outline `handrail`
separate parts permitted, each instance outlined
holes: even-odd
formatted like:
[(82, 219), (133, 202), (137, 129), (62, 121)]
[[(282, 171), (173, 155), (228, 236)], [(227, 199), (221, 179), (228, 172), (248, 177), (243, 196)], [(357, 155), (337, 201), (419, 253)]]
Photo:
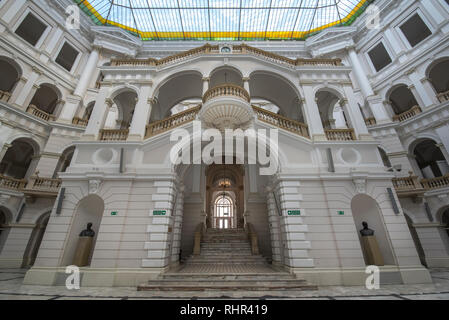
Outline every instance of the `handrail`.
[(77, 117), (74, 117), (72, 121), (72, 124), (77, 125), (84, 126), (85, 128), (88, 124), (89, 119), (85, 119)]
[(53, 115), (41, 110), (34, 105), (30, 104), (27, 109), (27, 112), (33, 115), (46, 121), (55, 121), (56, 117)]
[(335, 141), (353, 141), (357, 140), (354, 129), (326, 129), (325, 132), (328, 140)]
[(250, 101), (250, 96), (248, 92), (243, 88), (239, 86), (232, 84), (223, 84), (210, 89), (204, 94), (203, 99), (203, 103), (205, 103), (210, 100), (217, 97), (224, 96), (235, 96), (241, 98), (247, 102), (249, 103)]
[(449, 91), (445, 91), (447, 92), (443, 92), (438, 94), (437, 95), (438, 100), (442, 103), (442, 102), (449, 101)]
[(8, 102), (11, 97), (11, 93), (7, 91), (4, 91), (0, 90), (0, 101)]
[(100, 141), (123, 141), (127, 140), (129, 133), (129, 129), (103, 129), (101, 130), (100, 131)]
[(111, 66), (158, 66), (166, 64), (192, 56), (203, 53), (210, 53), (214, 51), (218, 52), (219, 46), (215, 45), (213, 46), (209, 44), (202, 45), (203, 46), (163, 58), (159, 60), (153, 58), (143, 59), (115, 59), (111, 60)]
[(255, 229), (251, 223), (246, 223), (247, 231), (248, 233), (248, 237), (250, 241), (252, 254), (254, 255), (258, 255), (259, 253), (258, 238), (257, 233)]
[(194, 241), (193, 254), (196, 255), (200, 255), (201, 251), (201, 239), (204, 231), (205, 225), (204, 227), (204, 222), (200, 222), (202, 223), (198, 224), (195, 230), (194, 237)]
[(26, 193), (27, 191), (47, 193), (57, 194), (60, 188), (62, 183), (61, 179), (48, 178), (44, 178), (36, 176), (32, 176), (29, 180), (25, 185), (23, 189)]
[(419, 182), (418, 176), (414, 176), (412, 175), (408, 177), (392, 178), (393, 185), (397, 191), (408, 191), (413, 190), (422, 189), (422, 185)]
[(429, 190), (442, 188), (447, 187), (449, 187), (449, 174), (444, 176), (429, 179), (425, 179), (421, 180), (422, 187)]
[(408, 120), (421, 113), (422, 113), (422, 111), (420, 107), (416, 105), (409, 110), (393, 117), (393, 121), (396, 122), (402, 122)]
[(196, 117), (201, 108), (201, 105), (181, 112), (165, 119), (154, 122), (147, 125), (146, 130), (145, 137), (146, 139), (156, 135), (167, 131), (171, 129), (182, 125), (188, 122), (193, 121)]
[(279, 127), (288, 131), (293, 132), (301, 136), (306, 138), (310, 138), (308, 127), (309, 126), (298, 121), (287, 118), (281, 115), (277, 114), (256, 106), (251, 106), (256, 113), (258, 119), (262, 121)]
[(26, 182), (26, 180), (24, 179), (17, 179), (0, 174), (0, 188), (5, 188), (20, 191), (25, 186)]
[[(219, 45), (204, 44), (206, 45), (160, 59), (149, 58), (147, 59), (111, 59), (111, 66), (159, 66), (181, 60), (191, 56), (202, 54), (217, 53), (219, 52)], [(241, 45), (233, 46), (233, 53), (238, 53), (242, 54), (251, 53), (255, 55), (264, 57), (276, 62), (281, 62), (293, 66), (305, 66), (309, 65), (314, 66), (342, 66), (341, 59), (292, 59), (270, 52), (243, 44)]]

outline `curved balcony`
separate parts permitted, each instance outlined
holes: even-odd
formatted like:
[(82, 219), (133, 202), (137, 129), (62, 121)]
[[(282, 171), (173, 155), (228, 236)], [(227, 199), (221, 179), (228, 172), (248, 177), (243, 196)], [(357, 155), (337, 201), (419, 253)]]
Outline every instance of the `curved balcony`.
[(201, 104), (199, 106), (189, 109), (162, 120), (154, 122), (148, 125), (147, 124), (145, 138), (149, 138), (172, 129), (176, 127), (180, 126), (188, 122), (193, 121), (196, 117), (201, 108)]
[(203, 98), (203, 107), (199, 113), (199, 117), (207, 127), (216, 128), (220, 130), (242, 128), (246, 127), (254, 116), (254, 112), (250, 105), (250, 95), (244, 88), (231, 84), (225, 84), (212, 88), (206, 92)]
[(228, 96), (237, 97), (242, 99), (249, 103), (250, 101), (250, 96), (248, 92), (243, 88), (239, 86), (232, 84), (225, 84), (213, 88), (208, 90), (204, 95), (203, 98), (203, 103), (205, 103), (215, 98)]
[(325, 132), (327, 139), (331, 141), (353, 141), (357, 140), (354, 129), (326, 129)]
[(31, 104), (27, 109), (27, 112), (43, 120), (48, 121), (55, 121), (56, 117), (53, 115), (45, 112), (39, 109), (34, 105)]

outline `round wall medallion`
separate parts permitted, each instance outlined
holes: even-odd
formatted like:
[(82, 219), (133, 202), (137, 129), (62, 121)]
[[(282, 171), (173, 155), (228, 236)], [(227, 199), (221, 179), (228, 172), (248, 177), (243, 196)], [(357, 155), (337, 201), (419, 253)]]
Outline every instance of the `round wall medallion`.
[(361, 155), (358, 151), (353, 148), (343, 148), (338, 151), (338, 155), (342, 162), (349, 165), (356, 165), (360, 163), (361, 161)]
[(104, 165), (108, 164), (112, 162), (116, 156), (116, 151), (111, 148), (101, 148), (94, 153), (92, 157), (93, 163), (97, 165)]

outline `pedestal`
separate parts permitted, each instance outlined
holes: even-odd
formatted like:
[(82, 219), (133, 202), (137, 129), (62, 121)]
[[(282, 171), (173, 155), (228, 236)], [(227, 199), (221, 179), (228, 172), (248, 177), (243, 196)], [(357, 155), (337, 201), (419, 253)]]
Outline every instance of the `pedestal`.
[(80, 267), (88, 266), (89, 264), (89, 258), (92, 248), (93, 241), (93, 237), (79, 237), (79, 238), (73, 261), (73, 265)]
[(375, 236), (366, 236), (362, 237), (362, 243), (365, 255), (367, 265), (384, 266), (384, 261), (378, 245), (378, 243)]

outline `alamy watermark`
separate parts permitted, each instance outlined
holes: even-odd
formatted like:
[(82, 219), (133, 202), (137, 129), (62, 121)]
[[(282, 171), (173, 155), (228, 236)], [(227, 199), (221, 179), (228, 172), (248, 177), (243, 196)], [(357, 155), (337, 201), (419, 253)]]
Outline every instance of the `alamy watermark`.
[(66, 278), (65, 286), (66, 285), (67, 290), (80, 290), (80, 272), (79, 267), (72, 265), (66, 267), (65, 273), (70, 275)]
[(371, 265), (366, 268), (365, 273), (369, 275), (366, 280), (365, 285), (368, 290), (379, 290), (380, 288), (380, 270), (378, 266), (375, 266)]
[[(195, 164), (241, 164), (260, 165), (259, 175), (274, 175), (278, 170), (279, 164), (278, 153), (279, 149), (278, 140), (278, 129), (269, 129), (269, 136), (266, 129), (246, 129), (245, 131), (241, 129), (225, 129), (223, 138), (223, 131), (211, 128), (202, 130), (201, 121), (193, 121), (193, 132), (180, 128), (173, 130), (170, 137), (170, 142), (177, 142), (172, 148), (170, 152), (170, 159), (173, 165), (186, 164), (186, 165)], [(208, 144), (203, 147), (203, 142), (209, 142)]]
[(372, 4), (367, 8), (366, 12), (366, 16), (365, 25), (367, 29), (371, 30), (380, 28), (380, 11), (379, 7), (373, 4)]
[(65, 13), (69, 16), (66, 18), (66, 22), (65, 25), (68, 30), (76, 30), (80, 29), (80, 10), (78, 6), (76, 5), (71, 5), (67, 7)]

